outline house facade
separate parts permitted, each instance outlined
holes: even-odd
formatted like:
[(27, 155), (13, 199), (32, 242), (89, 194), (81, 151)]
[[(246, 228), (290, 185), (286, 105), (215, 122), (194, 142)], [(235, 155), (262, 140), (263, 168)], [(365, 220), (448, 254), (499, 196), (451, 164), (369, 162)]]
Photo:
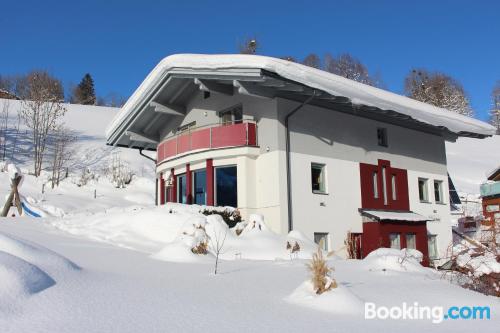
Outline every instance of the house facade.
[(445, 143), (461, 136), (482, 138), (494, 133), (494, 128), (484, 123), (327, 73), (283, 60), (250, 55), (178, 55), (164, 59), (149, 75), (130, 99), (107, 131), (108, 144), (157, 152), (157, 203), (176, 202), (191, 204), (238, 207), (244, 218), (253, 213), (264, 214), (266, 223), (275, 232), (285, 234), (292, 230), (299, 230), (329, 251), (345, 253), (347, 236), (355, 246), (356, 257), (362, 258), (378, 247), (415, 248), (424, 253), (425, 261), (442, 258), (452, 240)]

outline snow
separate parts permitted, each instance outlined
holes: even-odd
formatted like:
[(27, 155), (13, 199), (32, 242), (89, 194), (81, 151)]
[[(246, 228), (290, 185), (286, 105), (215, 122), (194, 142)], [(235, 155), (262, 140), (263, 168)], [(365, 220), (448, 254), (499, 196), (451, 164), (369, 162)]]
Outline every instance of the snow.
[[(173, 204), (154, 207), (153, 164), (133, 151), (122, 155), (135, 170), (136, 175), (127, 189), (119, 189), (100, 172), (114, 148), (104, 146), (103, 126), (117, 114), (116, 109), (70, 106), (66, 115), (69, 126), (83, 137), (78, 167), (90, 167), (97, 177), (84, 186), (77, 186), (78, 175), (72, 175), (53, 190), (47, 183), (42, 195), (45, 174), (38, 179), (29, 174), (30, 159), (23, 157), (16, 161), (17, 168), (23, 173), (24, 183), (20, 190), (23, 200), (34, 208), (46, 212), (46, 218), (0, 218), (0, 326), (2, 332), (107, 332), (224, 331), (301, 332), (308, 330), (331, 331), (438, 331), (451, 332), (477, 330), (494, 333), (500, 304), (497, 299), (464, 289), (445, 280), (439, 272), (420, 266), (421, 254), (387, 249), (377, 250), (364, 260), (343, 260), (335, 256), (328, 256), (329, 265), (335, 268), (334, 276), (339, 287), (320, 296), (313, 293), (305, 263), (318, 246), (297, 230), (286, 236), (275, 234), (266, 227), (266, 217), (256, 214), (230, 230), (218, 215), (203, 216), (200, 212), (211, 207)], [(485, 305), (491, 306), (492, 320), (448, 321), (435, 325), (427, 321), (365, 320), (361, 314), (364, 301), (387, 306), (400, 305), (404, 302), (443, 307)], [(493, 147), (500, 145), (497, 136), (487, 140), (461, 139), (456, 143), (446, 143), (452, 153), (449, 157), (450, 169), (460, 170), (467, 181), (456, 181), (460, 186), (477, 186), (500, 159)], [(218, 275), (213, 275), (214, 253), (212, 245), (207, 256), (191, 253), (191, 246), (204, 238), (201, 227), (212, 242), (217, 235), (226, 234)], [(10, 177), (5, 164), (0, 166), (0, 197), (4, 197), (10, 190)], [(301, 250), (295, 255), (286, 249), (286, 242), (299, 242)], [(497, 271), (498, 267), (489, 262), (477, 268), (479, 272)], [(86, 159), (86, 153), (94, 151), (98, 153), (96, 159)], [(233, 209), (220, 206), (219, 211)]]
[(3, 283), (0, 287), (0, 311), (8, 309), (11, 303), (17, 298), (33, 294), (41, 291), (54, 285), (55, 281), (46, 273), (36, 266), (8, 253), (0, 251), (0, 279)]
[(12, 163), (8, 163), (6, 169), (7, 167), (7, 172), (9, 176), (10, 179), (13, 180), (22, 175), (21, 171), (13, 164)]
[(466, 267), (470, 269), (476, 277), (493, 273), (500, 273), (500, 264), (497, 260), (497, 256), (493, 253), (486, 250), (483, 255), (475, 256), (468, 252), (466, 252), (457, 256), (456, 261), (457, 265), (461, 267)]
[(429, 219), (417, 213), (409, 212), (393, 212), (389, 211), (369, 210), (363, 210), (363, 213), (368, 215), (373, 216), (381, 220), (411, 221), (414, 222), (425, 221)]
[(475, 133), (483, 135), (492, 135), (496, 132), (494, 127), (481, 121), (471, 118), (390, 92), (341, 77), (327, 72), (300, 64), (276, 58), (254, 55), (236, 55), (232, 54), (220, 55), (186, 54), (179, 54), (166, 57), (152, 70), (123, 107), (121, 111), (108, 127), (105, 134), (109, 138), (115, 131), (132, 113), (137, 111), (138, 105), (142, 100), (173, 69), (215, 70), (232, 69), (260, 69), (275, 73), (285, 78), (329, 93), (336, 96), (343, 96), (348, 98), (355, 104), (377, 107), (383, 110), (391, 110), (410, 117), (418, 121), (438, 127), (444, 127), (451, 131), (460, 135), (462, 132)]
[(288, 296), (285, 300), (293, 304), (312, 308), (318, 310), (332, 313), (336, 315), (361, 315), (364, 310), (364, 302), (352, 293), (347, 287), (340, 285), (338, 287), (319, 295), (315, 293), (312, 282), (308, 280), (304, 282)]
[[(59, 276), (48, 273), (57, 283), (28, 297), (18, 299), (6, 309), (0, 309), (0, 326), (5, 333), (18, 332), (183, 332), (205, 331), (232, 332), (236, 331), (287, 332), (322, 331), (347, 332), (359, 331), (452, 332), (468, 331), (497, 332), (496, 315), (500, 309), (498, 300), (451, 284), (432, 269), (424, 268), (420, 272), (398, 271), (368, 271), (362, 260), (330, 260), (329, 265), (335, 267), (335, 278), (339, 285), (338, 290), (311, 299), (306, 289), (309, 276), (304, 260), (253, 261), (249, 260), (221, 261), (218, 275), (213, 275), (213, 266), (208, 263), (177, 263), (155, 260), (146, 253), (91, 240), (55, 229), (48, 223), (39, 223), (40, 219), (6, 219), (0, 223), (0, 233), (7, 233), (33, 241), (68, 258), (83, 269)], [(491, 306), (492, 320), (449, 320), (437, 325), (425, 320), (367, 320), (359, 313), (360, 303), (373, 302), (381, 306), (396, 306), (404, 302), (443, 307), (485, 305)], [(41, 264), (37, 267), (48, 272)]]
[(486, 181), (490, 172), (500, 164), (500, 135), (496, 135), (491, 137), (479, 140), (470, 138), (460, 138), (454, 143), (446, 142), (446, 151), (448, 170), (451, 177), (458, 192), (464, 195), (467, 194), (479, 195), (479, 185)]
[(411, 249), (400, 249), (380, 248), (368, 254), (363, 260), (363, 266), (370, 271), (380, 271), (384, 272), (388, 271), (409, 272), (423, 272), (426, 270), (420, 263), (423, 258), (423, 254), (417, 250)]

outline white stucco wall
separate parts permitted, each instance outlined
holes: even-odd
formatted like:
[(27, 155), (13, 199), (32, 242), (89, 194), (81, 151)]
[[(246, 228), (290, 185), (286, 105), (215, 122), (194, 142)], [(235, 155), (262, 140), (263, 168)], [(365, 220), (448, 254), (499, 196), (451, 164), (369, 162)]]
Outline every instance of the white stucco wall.
[[(359, 170), (359, 162), (377, 164), (378, 159), (390, 160), (392, 167), (408, 169), (410, 209), (425, 216), (439, 216), (440, 221), (427, 223), (429, 233), (438, 234), (438, 250), (442, 255), (451, 241), (450, 219), (444, 138), (437, 135), (401, 127), (343, 113), (306, 105), (290, 119), (291, 140), (291, 161), (293, 216), (293, 227), (312, 239), (315, 232), (329, 232), (329, 249), (344, 254), (344, 242), (347, 232), (362, 232), (362, 219), (358, 211), (361, 206), (361, 190)], [(177, 174), (183, 172), (186, 163), (191, 163), (191, 169), (204, 167), (206, 159), (212, 158), (215, 166), (235, 164), (238, 169), (238, 204), (244, 218), (253, 213), (263, 214), (267, 225), (274, 231), (285, 235), (288, 231), (288, 220), (284, 118), (298, 103), (281, 99), (269, 99), (238, 95), (230, 96), (215, 94), (204, 100), (201, 93), (195, 96), (189, 105), (186, 117), (166, 127), (162, 137), (170, 135), (173, 129), (196, 120), (196, 127), (219, 122), (218, 112), (238, 104), (243, 106), (244, 118), (256, 121), (258, 125), (258, 148), (232, 148), (201, 152), (192, 152), (158, 166), (158, 172), (166, 172), (175, 167)], [(433, 198), (431, 183), (434, 179), (442, 179), (445, 204), (421, 203), (418, 196), (418, 177), (429, 178), (429, 196)], [(327, 194), (314, 194), (311, 189), (311, 166), (312, 162), (326, 164)], [(377, 146), (377, 127), (388, 128), (389, 147)]]

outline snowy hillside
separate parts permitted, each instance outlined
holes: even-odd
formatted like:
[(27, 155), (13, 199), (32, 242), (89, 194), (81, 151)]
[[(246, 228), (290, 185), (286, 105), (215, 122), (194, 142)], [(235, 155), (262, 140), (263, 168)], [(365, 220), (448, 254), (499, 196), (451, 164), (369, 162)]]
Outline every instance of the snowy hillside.
[(494, 169), (500, 165), (500, 135), (497, 135), (484, 139), (459, 138), (455, 143), (446, 143), (448, 168), (449, 173), (453, 180), (457, 191), (470, 194), (479, 194), (479, 185), (485, 181), (488, 174)]
[[(7, 130), (6, 161), (15, 163), (22, 171), (25, 177), (21, 192), (33, 205), (51, 215), (58, 216), (88, 212), (94, 213), (115, 207), (129, 206), (134, 204), (147, 205), (154, 205), (154, 163), (138, 154), (137, 150), (110, 147), (105, 145), (104, 131), (106, 126), (115, 116), (119, 109), (115, 108), (69, 104), (64, 104), (67, 111), (62, 120), (65, 125), (77, 139), (73, 146), (75, 150), (74, 158), (69, 165), (69, 177), (63, 180), (58, 188), (52, 189), (48, 180), (50, 175), (49, 158), (46, 159), (46, 166), (40, 177), (36, 178), (28, 174), (33, 170), (32, 154), (29, 133), (18, 117), (21, 107), (20, 101), (0, 99), (0, 111), (8, 109), (9, 115)], [(106, 170), (117, 157), (122, 164), (127, 166), (135, 176), (133, 180), (127, 189), (118, 189), (106, 175)], [(0, 197), (4, 198), (9, 190), (8, 174), (0, 172)], [(79, 186), (80, 179), (85, 169), (89, 171), (92, 178), (85, 186)]]

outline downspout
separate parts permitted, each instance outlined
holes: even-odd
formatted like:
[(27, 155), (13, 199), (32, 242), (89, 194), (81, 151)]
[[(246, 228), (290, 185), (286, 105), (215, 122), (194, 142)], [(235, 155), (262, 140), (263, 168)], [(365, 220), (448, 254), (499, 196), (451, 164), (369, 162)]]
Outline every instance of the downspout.
[(287, 192), (288, 214), (288, 232), (292, 231), (293, 229), (292, 202), (292, 198), (291, 173), (290, 145), (290, 140), (289, 119), (297, 112), (301, 109), (307, 104), (311, 102), (316, 96), (316, 90), (313, 90), (312, 95), (290, 112), (289, 112), (285, 118), (286, 140), (286, 161), (287, 183)]
[[(154, 162), (156, 166), (157, 160), (152, 158), (153, 157), (148, 156), (143, 153), (143, 148), (139, 148), (139, 154), (144, 157)], [(158, 205), (158, 181), (155, 181), (155, 204)]]

